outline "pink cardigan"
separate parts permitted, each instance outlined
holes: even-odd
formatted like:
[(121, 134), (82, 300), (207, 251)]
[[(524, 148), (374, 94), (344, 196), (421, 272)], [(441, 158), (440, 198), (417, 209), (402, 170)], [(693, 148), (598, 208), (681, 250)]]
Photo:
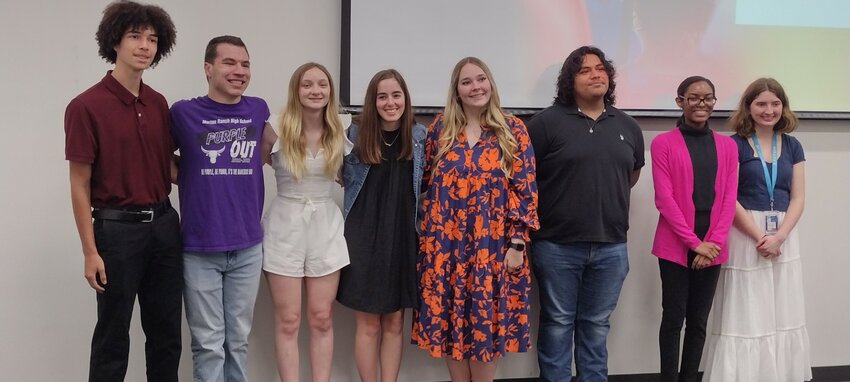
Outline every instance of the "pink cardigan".
[[(678, 127), (655, 137), (651, 144), (652, 174), (655, 193), (655, 203), (660, 215), (651, 252), (659, 258), (675, 262), (687, 267), (687, 250), (696, 248), (702, 242), (694, 233), (695, 207), (693, 203), (693, 192), (694, 180), (692, 162), (683, 136)], [(710, 214), (709, 227), (704, 239), (721, 247), (720, 253), (711, 264), (722, 264), (728, 258), (727, 235), (735, 215), (737, 192), (738, 149), (736, 144), (730, 137), (713, 132), (717, 154), (717, 170), (714, 187), (715, 195)]]

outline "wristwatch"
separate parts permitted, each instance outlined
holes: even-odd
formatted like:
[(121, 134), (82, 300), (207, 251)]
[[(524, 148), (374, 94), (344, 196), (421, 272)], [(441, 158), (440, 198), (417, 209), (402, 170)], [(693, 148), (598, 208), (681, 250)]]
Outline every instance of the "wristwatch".
[(523, 251), (525, 247), (525, 244), (523, 243), (517, 243), (511, 242), (510, 244), (509, 242), (508, 248), (514, 249), (518, 251)]

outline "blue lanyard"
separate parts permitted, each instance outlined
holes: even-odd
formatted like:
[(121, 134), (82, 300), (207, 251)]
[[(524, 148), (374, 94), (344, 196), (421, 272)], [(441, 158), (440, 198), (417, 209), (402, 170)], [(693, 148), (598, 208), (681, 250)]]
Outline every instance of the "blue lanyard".
[(755, 133), (753, 133), (752, 140), (758, 156), (762, 164), (766, 186), (770, 199), (770, 204), (771, 212), (774, 208), (774, 190), (777, 180), (777, 168), (778, 164), (777, 151), (777, 135), (774, 131), (772, 138), (772, 174), (768, 173), (767, 165), (763, 154), (757, 137)]

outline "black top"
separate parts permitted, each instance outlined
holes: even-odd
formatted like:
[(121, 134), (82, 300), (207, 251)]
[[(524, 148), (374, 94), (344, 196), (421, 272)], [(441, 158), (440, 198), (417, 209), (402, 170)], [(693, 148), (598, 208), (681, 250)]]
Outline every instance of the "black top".
[(634, 119), (609, 104), (602, 114), (595, 121), (579, 111), (576, 106), (568, 107), (556, 104), (537, 114), (528, 125), (528, 130), (535, 153), (537, 166), (540, 230), (532, 233), (533, 238), (563, 243), (587, 241), (591, 242), (618, 243), (625, 242), (627, 238), (631, 174), (644, 166), (644, 141), (640, 127)]
[(359, 311), (375, 313), (387, 313), (414, 306), (417, 300), (416, 260), (418, 244), (414, 225), (416, 200), (412, 192), (413, 160), (398, 160), (401, 145), (398, 138), (399, 131), (383, 133), (384, 142), (381, 146), (384, 160), (380, 164), (371, 165), (364, 183), (345, 221), (344, 233), (349, 251), (350, 265), (342, 269), (337, 297), (342, 304)]
[(717, 169), (717, 154), (715, 145), (714, 136), (707, 122), (703, 128), (696, 128), (687, 124), (687, 123), (680, 119), (678, 126), (683, 136), (692, 162), (694, 183), (693, 186), (693, 200), (696, 213), (704, 212), (710, 212), (714, 202), (715, 194), (714, 187)]

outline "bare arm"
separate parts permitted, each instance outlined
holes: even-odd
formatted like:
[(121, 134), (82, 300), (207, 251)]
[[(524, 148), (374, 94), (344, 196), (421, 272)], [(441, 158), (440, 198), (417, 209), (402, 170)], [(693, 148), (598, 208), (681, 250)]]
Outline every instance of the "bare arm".
[(263, 134), (260, 146), (261, 151), (261, 158), (264, 164), (271, 164), (271, 152), (274, 145), (278, 138), (278, 136), (270, 124), (271, 123), (266, 122), (263, 130)]
[(764, 232), (751, 217), (740, 203), (741, 202), (736, 202), (736, 209), (733, 224), (735, 227), (743, 232), (753, 239), (757, 241), (764, 236)]
[(630, 181), (630, 187), (634, 187), (638, 181), (640, 176), (641, 168), (634, 170), (633, 171), (630, 175), (629, 183)]
[(744, 233), (755, 241), (758, 241), (765, 236), (764, 229), (757, 224), (742, 205), (736, 201), (734, 218), (733, 219), (733, 226)]
[(98, 292), (104, 292), (105, 288), (98, 283), (98, 279), (105, 286), (107, 282), (104, 264), (97, 250), (94, 238), (90, 198), (91, 194), (91, 165), (85, 163), (70, 161), (69, 164), (71, 200), (75, 220), (82, 247), (84, 258), (84, 275), (90, 286)]
[(179, 165), (180, 159), (181, 159), (179, 155), (173, 154), (171, 159), (170, 166), (171, 183), (176, 184), (177, 184), (177, 181)]
[(804, 162), (799, 162), (793, 166), (792, 171), (791, 195), (788, 209), (778, 230), (778, 234), (784, 239), (796, 225), (800, 218), (804, 210), (805, 190), (805, 173)]

